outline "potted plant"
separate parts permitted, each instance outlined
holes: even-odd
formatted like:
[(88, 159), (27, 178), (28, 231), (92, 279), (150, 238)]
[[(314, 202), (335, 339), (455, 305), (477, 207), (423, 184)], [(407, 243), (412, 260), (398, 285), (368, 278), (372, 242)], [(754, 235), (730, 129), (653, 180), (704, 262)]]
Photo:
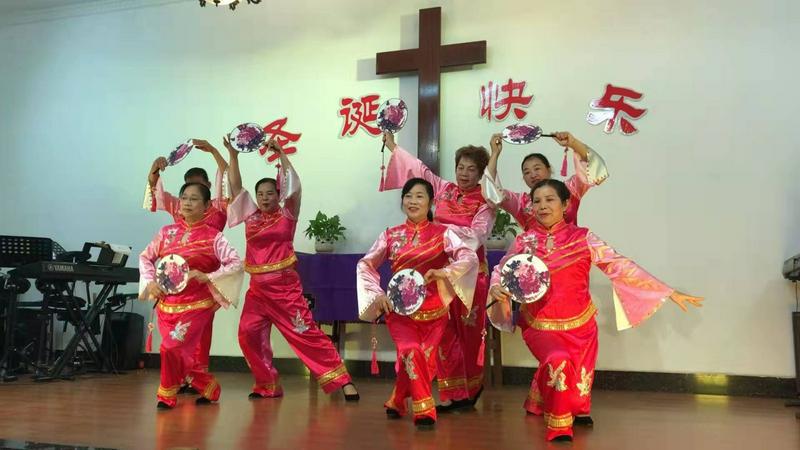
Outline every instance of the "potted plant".
[(487, 240), (486, 245), (487, 249), (505, 249), (508, 244), (507, 236), (510, 234), (515, 237), (520, 228), (508, 213), (498, 208), (493, 228), (490, 236)]
[(343, 232), (347, 229), (341, 225), (339, 216), (335, 215), (330, 218), (320, 211), (315, 218), (309, 221), (309, 225), (305, 232), (306, 237), (315, 239), (315, 248), (316, 252), (332, 252), (334, 247), (334, 243), (340, 239), (344, 240), (344, 236)]

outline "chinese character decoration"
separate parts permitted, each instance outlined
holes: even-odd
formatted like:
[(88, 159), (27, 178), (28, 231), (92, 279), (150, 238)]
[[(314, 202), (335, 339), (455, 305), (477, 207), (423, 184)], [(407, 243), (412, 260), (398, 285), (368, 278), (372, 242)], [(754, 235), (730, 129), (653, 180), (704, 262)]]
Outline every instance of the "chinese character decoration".
[(638, 101), (644, 95), (631, 89), (607, 84), (605, 92), (601, 98), (592, 100), (588, 106), (595, 111), (590, 111), (587, 115), (587, 122), (593, 125), (597, 125), (605, 121), (604, 133), (611, 134), (614, 130), (618, 122), (620, 130), (623, 135), (632, 135), (639, 131), (632, 122), (642, 117), (647, 111), (647, 109), (641, 109), (629, 104), (624, 101), (627, 99)]
[(489, 81), (487, 86), (481, 86), (480, 93), (480, 118), (485, 117), (488, 121), (492, 120), (494, 114), (494, 121), (502, 121), (512, 112), (517, 119), (524, 119), (528, 112), (521, 108), (527, 108), (533, 100), (533, 95), (524, 96), (524, 90), (526, 85), (525, 81), (514, 82), (510, 77), (507, 83), (503, 84), (496, 83)]
[(343, 119), (343, 126), (341, 132), (340, 137), (351, 136), (355, 135), (358, 130), (362, 129), (372, 136), (377, 136), (381, 134), (381, 130), (377, 126), (376, 122), (378, 117), (378, 94), (371, 94), (356, 98), (347, 97), (340, 100), (340, 109), (338, 113)]
[[(292, 133), (284, 130), (283, 128), (288, 120), (285, 116), (284, 118), (278, 119), (264, 126), (265, 142), (274, 139), (283, 148), (283, 152), (287, 155), (296, 153), (297, 149), (295, 146), (287, 146), (288, 144), (292, 144), (298, 142), (302, 134), (300, 133)], [(270, 163), (278, 159), (279, 157), (278, 153), (273, 151), (274, 152), (267, 157), (267, 162)], [(267, 150), (266, 145), (258, 150), (262, 156), (266, 154)]]

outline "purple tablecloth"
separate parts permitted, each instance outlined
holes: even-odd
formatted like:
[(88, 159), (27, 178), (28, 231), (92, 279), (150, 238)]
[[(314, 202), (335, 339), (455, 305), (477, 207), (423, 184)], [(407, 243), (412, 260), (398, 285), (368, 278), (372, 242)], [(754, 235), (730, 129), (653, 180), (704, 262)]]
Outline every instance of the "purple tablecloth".
[[(315, 299), (315, 306), (312, 314), (317, 322), (324, 322), (342, 321), (353, 322), (358, 321), (355, 269), (358, 261), (362, 258), (364, 254), (351, 254), (321, 253), (313, 254), (297, 253), (298, 259), (297, 270), (301, 278), (304, 289), (304, 293), (312, 295)], [(504, 255), (505, 251), (488, 251), (488, 260), (490, 271)], [(382, 283), (384, 288), (391, 275), (390, 268), (387, 261), (380, 269)]]

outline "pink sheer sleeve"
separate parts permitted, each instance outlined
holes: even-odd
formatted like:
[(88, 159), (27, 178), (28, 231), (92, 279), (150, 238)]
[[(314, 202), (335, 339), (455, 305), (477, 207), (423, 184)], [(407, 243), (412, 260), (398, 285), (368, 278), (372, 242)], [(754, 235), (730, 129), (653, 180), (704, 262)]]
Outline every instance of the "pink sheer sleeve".
[(223, 171), (216, 170), (215, 189), (213, 193), (212, 204), (221, 211), (226, 211), (227, 207), (230, 202), (230, 194), (228, 191), (226, 182), (227, 180), (227, 170)]
[[(502, 331), (513, 332), (515, 327), (510, 301), (502, 302), (497, 301), (490, 306), (487, 311), (487, 316), (494, 327)], [(518, 245), (519, 239), (515, 239), (504, 256), (497, 265), (493, 269), (490, 281), (489, 286), (500, 285), (500, 276), (501, 270), (506, 261), (520, 252), (520, 249)], [(491, 302), (494, 301), (490, 297), (487, 301)]]
[(242, 261), (235, 249), (220, 232), (216, 237), (214, 243), (215, 256), (220, 260), (220, 267), (212, 273), (208, 274), (209, 281), (214, 299), (221, 305), (226, 308), (231, 305), (237, 306), (244, 276)]
[(215, 181), (213, 195), (214, 200), (225, 202), (229, 196), (226, 193), (226, 185), (227, 175), (226, 177), (227, 170), (221, 171), (218, 169), (215, 176)]
[(401, 189), (408, 179), (416, 177), (423, 178), (431, 183), (434, 189), (434, 195), (438, 196), (440, 192), (446, 188), (449, 182), (441, 178), (434, 173), (418, 159), (398, 145), (393, 152), (388, 165), (387, 164), (383, 190)]
[(155, 185), (153, 192), (156, 204), (157, 210), (162, 210), (173, 216), (180, 212), (180, 200), (164, 189), (162, 180), (160, 176)]
[(379, 315), (378, 309), (375, 300), (379, 295), (385, 294), (380, 285), (380, 275), (377, 269), (386, 261), (387, 241), (386, 232), (382, 232), (371, 248), (357, 264), (356, 271), (357, 294), (359, 317), (361, 320), (370, 321), (375, 320)]
[(293, 167), (286, 168), (281, 166), (281, 174), (280, 201), (283, 202), (283, 213), (291, 220), (298, 220), (300, 211), (301, 199), (301, 186), (299, 177)]
[(479, 268), (477, 255), (471, 245), (451, 229), (447, 229), (444, 235), (444, 249), (452, 261), (444, 269), (448, 281), (437, 280), (437, 287), (444, 303), (448, 304), (457, 296), (462, 302), (468, 311), (471, 310)]
[(139, 290), (138, 290), (140, 299), (147, 300), (142, 298), (142, 295), (146, 287), (150, 282), (155, 280), (155, 263), (158, 259), (158, 255), (161, 239), (161, 232), (159, 232), (142, 252), (139, 256), (139, 271), (140, 275), (139, 284)]
[(674, 290), (650, 274), (630, 259), (618, 253), (610, 246), (595, 235), (589, 231), (587, 235), (587, 240), (592, 256), (592, 262), (611, 279), (616, 316), (617, 328), (621, 330), (639, 325), (657, 311)]
[(238, 196), (228, 205), (227, 212), (227, 221), (228, 227), (234, 227), (243, 222), (258, 211), (258, 207), (251, 197), (246, 189), (242, 189)]
[(494, 225), (496, 210), (488, 203), (481, 206), (476, 214), (473, 218), (470, 228), (474, 234), (474, 238), (479, 242), (479, 246), (483, 246), (488, 238), (491, 234)]
[(522, 216), (525, 205), (525, 193), (516, 193), (503, 188), (499, 178), (499, 175), (493, 179), (485, 172), (482, 184), (482, 193), (487, 202), (495, 207), (499, 207), (508, 213), (517, 220), (520, 224), (524, 223)]
[(567, 179), (566, 184), (572, 194), (581, 199), (589, 189), (600, 184), (606, 180), (609, 175), (605, 162), (602, 157), (591, 149), (588, 149), (587, 161), (583, 161), (577, 153), (573, 152), (574, 160), (574, 165), (576, 169), (576, 173)]

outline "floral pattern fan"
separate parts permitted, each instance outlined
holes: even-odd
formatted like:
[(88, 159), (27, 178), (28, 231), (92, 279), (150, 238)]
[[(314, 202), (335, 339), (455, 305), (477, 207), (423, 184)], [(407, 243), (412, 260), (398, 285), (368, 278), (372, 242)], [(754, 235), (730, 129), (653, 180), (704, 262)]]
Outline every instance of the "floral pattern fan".
[(501, 270), (501, 285), (511, 293), (512, 300), (518, 303), (532, 303), (541, 299), (546, 293), (550, 285), (550, 274), (548, 269), (544, 262), (535, 256), (528, 254), (520, 254), (512, 257), (506, 261)]
[[(378, 127), (381, 131), (394, 134), (400, 131), (406, 123), (408, 116), (408, 109), (406, 103), (402, 100), (395, 97), (384, 102), (379, 108), (376, 121)], [(384, 191), (385, 173), (385, 156), (384, 152), (386, 145), (384, 140), (381, 149), (382, 162), (381, 167), (381, 175), (379, 187), (379, 191)]]
[(397, 98), (393, 98), (384, 102), (380, 107), (377, 114), (377, 125), (379, 129), (386, 132), (395, 133), (401, 130), (405, 124), (408, 117), (408, 110), (404, 101)]
[(517, 123), (506, 127), (502, 132), (502, 137), (505, 142), (512, 144), (528, 144), (542, 137), (553, 137), (553, 134), (543, 134), (541, 127), (533, 124), (521, 123)]
[(393, 312), (406, 316), (413, 314), (421, 307), (425, 298), (426, 288), (424, 278), (422, 274), (412, 269), (403, 269), (394, 274), (388, 284), (387, 291), (387, 296), (390, 300), (393, 306)]
[(177, 164), (185, 158), (190, 152), (194, 146), (191, 139), (185, 142), (180, 144), (173, 150), (170, 153), (166, 158), (169, 166), (173, 166)]
[(189, 266), (185, 259), (179, 255), (175, 254), (170, 254), (159, 259), (156, 264), (156, 282), (163, 291), (168, 294), (176, 294), (182, 291), (186, 286), (188, 282)]
[(249, 153), (261, 149), (264, 145), (266, 141), (266, 134), (261, 126), (255, 123), (245, 123), (237, 126), (230, 132), (229, 137), (232, 146), (238, 151), (242, 153)]

